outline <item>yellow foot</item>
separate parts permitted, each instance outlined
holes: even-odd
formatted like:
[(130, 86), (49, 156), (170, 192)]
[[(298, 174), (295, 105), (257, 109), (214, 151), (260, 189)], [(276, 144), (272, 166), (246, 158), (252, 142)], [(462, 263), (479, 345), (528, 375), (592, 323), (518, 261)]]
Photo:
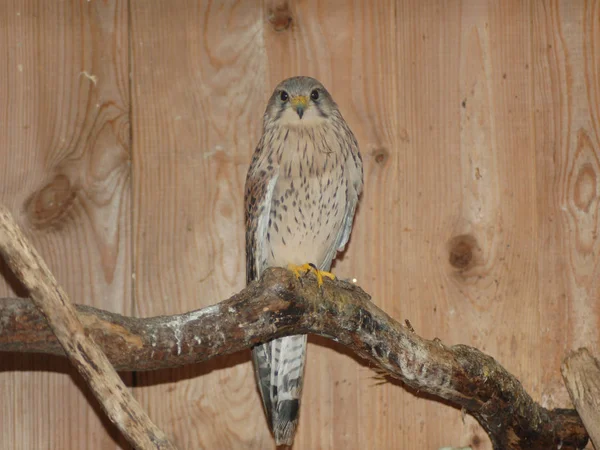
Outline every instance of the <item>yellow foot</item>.
[(298, 278), (300, 278), (302, 272), (306, 273), (310, 272), (314, 272), (317, 278), (319, 288), (323, 283), (323, 278), (328, 278), (334, 280), (336, 276), (329, 272), (323, 271), (318, 270), (315, 265), (310, 263), (307, 263), (299, 266), (294, 264), (288, 264), (288, 270), (292, 271), (296, 276)]

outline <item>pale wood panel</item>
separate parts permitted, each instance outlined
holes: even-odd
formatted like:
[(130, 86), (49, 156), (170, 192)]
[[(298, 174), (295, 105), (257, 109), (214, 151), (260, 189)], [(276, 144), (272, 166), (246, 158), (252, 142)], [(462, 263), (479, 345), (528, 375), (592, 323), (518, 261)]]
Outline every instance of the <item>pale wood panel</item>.
[[(592, 22), (596, 3), (578, 3), (569, 11), (555, 3), (518, 2), (320, 2), (297, 2), (265, 2), (261, 9), (248, 3), (236, 10), (250, 21), (235, 31), (246, 38), (244, 50), (232, 43), (230, 7), (217, 9), (209, 2), (202, 2), (196, 12), (186, 5), (184, 18), (162, 5), (145, 26), (159, 30), (154, 41), (148, 30), (135, 59), (167, 100), (156, 107), (139, 101), (144, 112), (164, 111), (169, 124), (158, 133), (159, 119), (147, 128), (141, 120), (139, 149), (145, 165), (157, 165), (137, 197), (148, 204), (162, 197), (161, 225), (151, 231), (150, 244), (140, 243), (136, 267), (148, 273), (165, 272), (164, 264), (147, 257), (148, 252), (170, 251), (182, 269), (168, 268), (169, 276), (139, 282), (140, 299), (158, 292), (189, 291), (193, 282), (184, 270), (207, 274), (214, 258), (214, 272), (200, 283), (208, 298), (235, 289), (244, 277), (240, 266), (235, 279), (226, 277), (213, 242), (230, 237), (228, 258), (243, 260), (241, 226), (235, 219), (214, 230), (215, 205), (225, 197), (213, 185), (221, 185), (222, 174), (203, 161), (190, 168), (189, 155), (213, 154), (219, 140), (210, 134), (241, 119), (229, 102), (223, 110), (222, 91), (233, 78), (232, 96), (253, 86), (255, 111), (244, 111), (248, 147), (255, 145), (265, 98), (278, 80), (301, 73), (318, 77), (329, 88), (359, 140), (365, 162), (365, 190), (349, 249), (335, 267), (338, 276), (357, 279), (383, 308), (398, 319), (408, 318), (422, 335), (479, 346), (515, 373), (538, 400), (549, 400), (542, 381), (554, 379), (559, 390), (558, 365), (568, 343), (549, 351), (548, 340), (571, 335), (571, 342), (596, 342), (590, 331), (599, 316), (592, 301), (587, 301), (587, 332), (573, 312), (581, 300), (572, 289), (557, 302), (563, 310), (546, 304), (550, 284), (561, 278), (576, 245), (563, 239), (574, 231), (547, 224), (548, 216), (563, 214), (543, 180), (560, 185), (558, 174), (539, 164), (553, 159), (548, 147), (539, 137), (558, 116), (572, 117), (560, 95), (568, 81), (559, 79), (562, 68), (549, 55), (543, 43), (553, 32), (570, 45), (572, 70), (584, 68), (586, 58), (592, 62), (586, 73), (589, 99), (598, 95), (593, 75), (597, 35)], [(305, 394), (296, 448), (437, 448), (451, 444), (490, 449), (489, 442), (478, 425), (455, 409), (423, 399), (394, 384), (375, 386), (371, 371), (325, 340), (310, 338)], [(169, 396), (168, 405), (147, 399), (153, 410), (164, 410), (164, 421), (185, 445), (270, 447), (246, 362), (213, 381), (165, 382), (172, 373), (146, 377), (146, 383), (166, 382), (159, 390)], [(240, 141), (235, 162), (225, 151), (220, 162), (239, 186), (224, 190), (233, 203), (241, 201), (241, 182), (249, 154)], [(177, 129), (176, 103), (167, 99), (178, 100), (199, 119), (193, 125)], [(186, 197), (175, 179), (198, 179), (194, 173), (211, 176), (202, 190), (192, 182), (193, 200)], [(589, 199), (591, 173), (586, 164), (575, 194)], [(139, 305), (141, 311), (173, 311), (183, 306), (180, 294), (166, 306)], [(228, 72), (246, 66), (252, 55), (258, 66), (239, 80)], [(187, 43), (185, 51), (173, 56), (169, 40)], [(155, 225), (140, 212), (137, 225), (148, 232)], [(582, 121), (596, 115), (590, 108), (576, 111)], [(215, 70), (228, 74), (217, 82), (205, 75)], [(178, 98), (179, 84), (196, 87)], [(245, 34), (262, 26), (262, 40)], [(202, 36), (193, 23), (211, 24)], [(597, 154), (596, 142), (588, 140), (588, 154)], [(586, 223), (576, 220), (589, 234), (594, 215)], [(597, 262), (598, 253), (593, 246), (586, 257)], [(156, 74), (157, 61), (171, 72)], [(590, 278), (588, 288), (592, 296), (598, 284)], [(162, 166), (170, 156), (177, 169)], [(213, 413), (211, 425), (197, 427)], [(227, 420), (236, 415), (235, 433)], [(197, 373), (177, 372), (181, 378), (201, 374)], [(149, 141), (158, 149), (146, 155)], [(189, 141), (196, 143), (196, 153), (189, 151)], [(554, 404), (567, 406), (565, 397)], [(572, 312), (569, 322), (561, 312)], [(156, 247), (159, 234), (166, 240)], [(159, 50), (141, 50), (151, 44)]]
[[(272, 87), (283, 78), (300, 73), (319, 77), (331, 91), (360, 142), (365, 164), (365, 189), (349, 248), (334, 270), (341, 278), (356, 278), (380, 306), (400, 321), (408, 318), (420, 335), (481, 347), (519, 377), (536, 399), (549, 406), (569, 406), (558, 368), (565, 350), (588, 344), (598, 353), (598, 181), (600, 137), (600, 7), (598, 1), (421, 2), (417, 1), (318, 1), (286, 2), (131, 1), (132, 17), (134, 196), (133, 218), (135, 315), (175, 313), (211, 304), (244, 286), (242, 186), (250, 156), (260, 134), (263, 109)], [(376, 386), (372, 371), (326, 340), (310, 338), (305, 394), (296, 449), (425, 449), (469, 445), (479, 450), (492, 448), (478, 424), (455, 409), (419, 397), (395, 384)], [(137, 394), (158, 424), (184, 448), (272, 448), (246, 352), (195, 368), (137, 375)], [(44, 148), (51, 156), (39, 162), (37, 153), (7, 152), (6, 197), (15, 210), (44, 185), (40, 179), (66, 157), (56, 149), (60, 140), (87, 142), (81, 133), (96, 133), (79, 100), (98, 93), (81, 89), (71, 98), (65, 94), (72, 72), (54, 78), (28, 72), (36, 104), (12, 72), (0, 87), (14, 96), (0, 116), (23, 121), (3, 134), (11, 147)], [(60, 218), (61, 227), (45, 227), (34, 235), (54, 265), (68, 261), (72, 267), (89, 267), (89, 287), (101, 271), (79, 256), (75, 240), (98, 246), (87, 230), (90, 210), (76, 207)], [(38, 430), (29, 406), (49, 408), (51, 398), (8, 388), (8, 381), (0, 387), (20, 421), (13, 429)], [(73, 56), (74, 40), (54, 46), (45, 39), (35, 43), (51, 54), (44, 67), (56, 60), (74, 62), (90, 57), (85, 51)], [(92, 70), (115, 72), (113, 86), (119, 86), (118, 106), (125, 103), (126, 58), (115, 44), (110, 51), (125, 59)], [(57, 389), (53, 378), (34, 373), (18, 376), (29, 391)], [(97, 31), (118, 37), (115, 20), (109, 4)], [(4, 19), (9, 66), (18, 22)], [(62, 281), (83, 290), (80, 271), (59, 272)], [(47, 419), (62, 435), (53, 437), (58, 446), (66, 443), (72, 428)], [(114, 447), (101, 430), (92, 435), (93, 448)], [(50, 40), (67, 40), (64, 26), (46, 30)], [(39, 134), (19, 130), (28, 115), (34, 118)], [(85, 401), (63, 400), (78, 415)], [(98, 23), (81, 13), (79, 30)], [(88, 220), (75, 234), (71, 220)], [(3, 444), (23, 437), (11, 430)], [(94, 284), (94, 289), (116, 289), (118, 279), (108, 286)], [(52, 108), (53, 115), (42, 114), (38, 104)], [(57, 221), (48, 213), (40, 215), (43, 223)], [(81, 441), (84, 430), (74, 432), (73, 443)], [(128, 223), (107, 216), (107, 225)], [(59, 122), (53, 118), (70, 114), (76, 118)], [(45, 16), (46, 28), (57, 21)], [(62, 376), (67, 391), (72, 381)], [(99, 51), (93, 38), (88, 45)]]
[[(378, 303), (393, 314), (392, 302), (384, 302), (384, 290), (391, 285), (382, 281), (391, 275), (390, 271), (398, 269), (389, 258), (397, 242), (396, 238), (385, 241), (385, 229), (394, 223), (379, 215), (384, 198), (391, 200), (397, 192), (387, 192), (386, 185), (391, 181), (396, 184), (393, 159), (400, 142), (397, 120), (398, 99), (395, 31), (397, 26), (392, 2), (377, 3), (341, 1), (330, 2), (309, 1), (293, 3), (290, 8), (292, 25), (285, 33), (267, 29), (265, 34), (271, 87), (284, 78), (298, 74), (310, 75), (320, 79), (332, 94), (346, 120), (358, 138), (364, 163), (365, 187), (355, 221), (354, 230), (343, 261), (336, 260), (333, 270), (340, 278), (354, 278), (376, 297)], [(401, 436), (410, 436), (402, 420), (394, 416), (401, 411), (401, 407), (386, 408), (394, 403), (393, 391), (407, 392), (398, 387), (376, 386), (372, 371), (326, 340), (310, 337), (300, 423), (295, 446), (300, 449), (370, 448), (387, 448), (392, 441), (397, 448), (406, 448)]]
[(600, 264), (599, 220), (598, 216), (600, 184), (598, 179), (600, 168), (600, 1), (557, 2), (535, 4), (533, 29), (538, 37), (532, 48), (533, 59), (535, 112), (533, 116), (537, 154), (537, 174), (539, 219), (539, 240), (543, 245), (539, 260), (539, 270), (545, 274), (540, 281), (539, 306), (542, 320), (540, 334), (545, 344), (544, 365), (549, 368), (537, 381), (542, 403), (552, 406), (563, 405), (569, 402), (558, 368), (565, 352), (586, 345), (595, 353), (600, 352), (598, 328), (600, 317)]
[[(0, 51), (3, 70), (0, 75), (0, 178), (2, 182), (0, 201), (8, 205), (73, 300), (118, 312), (130, 314), (129, 180), (129, 107), (127, 3), (119, 2), (39, 1), (0, 1)], [(0, 355), (0, 424), (0, 448), (38, 449), (42, 448), (79, 449), (116, 448), (115, 431), (106, 421), (76, 373), (67, 362), (59, 358)], [(0, 296), (24, 293), (16, 284), (8, 285), (3, 276), (0, 280)]]
[[(132, 20), (134, 207), (134, 233), (135, 307), (138, 315), (170, 314), (198, 308), (218, 301), (243, 288), (245, 281), (243, 206), (243, 187), (250, 157), (261, 133), (262, 116), (266, 100), (263, 13), (258, 2), (210, 1), (140, 1), (131, 1)], [(184, 449), (268, 448), (271, 444), (249, 362), (249, 351), (208, 364), (177, 370), (138, 374), (136, 394), (158, 424)], [(172, 351), (179, 351), (174, 341)]]

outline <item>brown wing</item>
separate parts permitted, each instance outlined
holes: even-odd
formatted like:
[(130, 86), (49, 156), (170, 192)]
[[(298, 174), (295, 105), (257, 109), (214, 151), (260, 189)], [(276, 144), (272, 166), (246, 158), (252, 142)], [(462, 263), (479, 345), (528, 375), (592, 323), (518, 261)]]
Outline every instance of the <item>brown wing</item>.
[(343, 251), (350, 237), (355, 213), (359, 197), (362, 191), (363, 183), (363, 174), (362, 159), (358, 147), (358, 143), (349, 128), (345, 124), (344, 128), (346, 132), (344, 141), (346, 146), (349, 150), (345, 166), (346, 175), (346, 201), (344, 219), (341, 225), (334, 243), (328, 251), (324, 260), (321, 265), (322, 270), (329, 270), (331, 264), (338, 251)]
[[(254, 154), (247, 176), (245, 188), (245, 214), (246, 236), (246, 276), (247, 284), (259, 278), (264, 267), (265, 255), (267, 250), (266, 235), (273, 191), (279, 173), (269, 162), (269, 158), (262, 146), (263, 140), (262, 138)], [(258, 385), (269, 424), (272, 424), (271, 376), (271, 348), (269, 344), (257, 345), (252, 350), (252, 358)]]
[(278, 169), (269, 162), (269, 156), (262, 146), (263, 140), (262, 138), (255, 151), (247, 176), (245, 188), (245, 215), (246, 237), (246, 276), (247, 284), (259, 278), (264, 265), (266, 246), (266, 234), (273, 192), (278, 176)]

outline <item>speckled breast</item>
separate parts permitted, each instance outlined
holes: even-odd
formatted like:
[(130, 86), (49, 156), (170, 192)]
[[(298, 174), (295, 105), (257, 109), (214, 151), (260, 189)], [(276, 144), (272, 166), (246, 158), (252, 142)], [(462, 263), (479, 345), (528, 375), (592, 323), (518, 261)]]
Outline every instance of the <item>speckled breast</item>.
[[(344, 221), (348, 181), (343, 155), (337, 142), (328, 143), (327, 138), (331, 141), (336, 137), (296, 132), (294, 136), (289, 136), (281, 148), (279, 176), (274, 189), (267, 232), (267, 240), (269, 247), (266, 264), (270, 266), (284, 266), (290, 263), (295, 264), (313, 263), (322, 270), (328, 270), (332, 261), (324, 261), (328, 252), (336, 243), (337, 236)], [(325, 139), (326, 146), (316, 140)], [(322, 151), (322, 147), (330, 151)]]

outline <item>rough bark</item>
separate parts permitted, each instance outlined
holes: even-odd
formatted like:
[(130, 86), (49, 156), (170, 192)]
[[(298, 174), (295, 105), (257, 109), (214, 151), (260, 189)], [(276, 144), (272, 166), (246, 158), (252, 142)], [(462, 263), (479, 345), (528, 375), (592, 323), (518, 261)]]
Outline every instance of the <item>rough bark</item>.
[[(327, 281), (320, 289), (312, 276), (298, 280), (286, 269), (268, 269), (261, 279), (229, 299), (209, 307), (181, 315), (144, 318), (129, 318), (88, 307), (78, 306), (79, 316), (88, 333), (101, 347), (118, 370), (147, 370), (177, 366), (204, 361), (213, 357), (246, 349), (260, 342), (290, 334), (311, 333), (334, 339), (412, 388), (449, 401), (474, 416), (488, 433), (495, 449), (582, 449), (589, 438), (575, 410), (548, 410), (535, 403), (524, 390), (520, 382), (492, 358), (474, 348), (463, 345), (447, 346), (438, 340), (427, 341), (390, 317), (373, 303), (368, 295), (357, 286), (341, 281)], [(28, 351), (63, 354), (62, 350), (46, 324), (45, 320), (27, 300), (0, 299), (0, 351)]]
[[(129, 442), (139, 449), (175, 449), (161, 430), (153, 424), (143, 409), (128, 390), (103, 352), (86, 334), (77, 312), (64, 291), (59, 285), (40, 255), (29, 243), (6, 208), (0, 206), (0, 251), (11, 268), (30, 293), (32, 302), (45, 317), (47, 324), (66, 355), (84, 378), (109, 418), (118, 427)], [(3, 313), (0, 317), (0, 324), (4, 323), (5, 317)]]

